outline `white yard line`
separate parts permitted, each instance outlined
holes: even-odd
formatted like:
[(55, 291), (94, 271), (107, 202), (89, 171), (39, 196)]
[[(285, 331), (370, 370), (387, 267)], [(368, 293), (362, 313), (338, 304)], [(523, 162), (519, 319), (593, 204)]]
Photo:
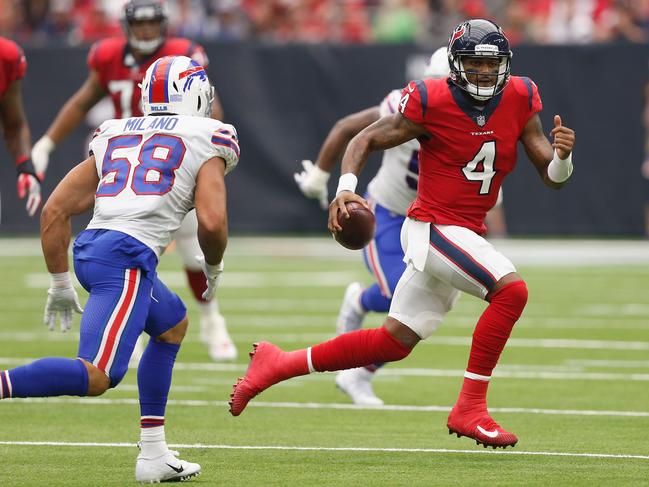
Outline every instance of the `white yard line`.
[[(546, 266), (551, 265), (573, 267), (579, 266), (628, 265), (649, 263), (649, 246), (644, 240), (584, 240), (506, 239), (493, 241), (496, 248), (518, 265), (531, 266)], [(229, 239), (226, 257), (306, 257), (352, 261), (359, 261), (360, 251), (349, 251), (334, 243), (329, 236), (305, 238), (301, 237), (251, 237), (233, 237)], [(37, 238), (0, 238), (0, 257), (41, 256), (40, 242)]]
[[(341, 452), (363, 452), (426, 453), (453, 454), (474, 454), (536, 456), (584, 458), (621, 459), (628, 459), (649, 460), (649, 455), (594, 453), (560, 452), (508, 450), (478, 450), (415, 448), (382, 448), (360, 447), (320, 447), (268, 445), (235, 445), (213, 444), (169, 444), (169, 448), (180, 449), (207, 449), (230, 450), (264, 450), (287, 451), (318, 451)], [(0, 445), (13, 446), (42, 446), (75, 447), (85, 448), (90, 447), (97, 447), (104, 448), (108, 447), (129, 448), (135, 448), (137, 444), (131, 443), (67, 442), (35, 441), (0, 441)]]
[[(494, 369), (494, 378), (505, 379), (562, 380), (595, 381), (618, 381), (645, 382), (649, 381), (649, 373), (584, 372), (579, 368), (572, 368), (557, 366), (505, 364)], [(385, 378), (418, 377), (463, 377), (464, 369), (415, 368), (395, 367), (386, 367), (380, 369), (374, 380), (380, 381)], [(174, 365), (174, 370), (178, 372), (184, 371), (219, 372), (229, 372), (244, 373), (248, 364), (226, 363), (215, 363), (211, 362), (201, 363), (179, 362)], [(0, 357), (0, 364), (7, 366), (14, 366), (28, 363), (36, 359), (32, 357)], [(314, 374), (309, 380), (327, 377), (326, 375)]]
[[(287, 409), (338, 410), (345, 410), (364, 411), (369, 410), (381, 412), (450, 412), (451, 406), (430, 405), (426, 406), (408, 405), (360, 406), (354, 404), (340, 403), (288, 402), (272, 402), (256, 401), (250, 403), (248, 407), (261, 408)], [(636, 411), (553, 409), (504, 407), (500, 408), (495, 407), (488, 410), (493, 413), (550, 415), (586, 416), (649, 418), (649, 411)], [(99, 398), (53, 397), (47, 398), (8, 399), (4, 401), (19, 403), (42, 404), (78, 404), (99, 406), (100, 405), (139, 405), (138, 398), (121, 398), (117, 399)], [(171, 400), (167, 402), (167, 406), (194, 407), (228, 407), (227, 401), (189, 400)]]

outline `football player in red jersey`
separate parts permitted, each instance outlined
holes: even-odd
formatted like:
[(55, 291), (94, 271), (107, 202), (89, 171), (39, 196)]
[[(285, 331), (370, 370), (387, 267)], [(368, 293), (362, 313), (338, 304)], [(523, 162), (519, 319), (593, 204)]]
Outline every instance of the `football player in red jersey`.
[[(91, 108), (106, 96), (110, 96), (114, 106), (115, 118), (125, 118), (142, 115), (140, 104), (141, 92), (139, 85), (147, 70), (158, 58), (171, 55), (184, 55), (193, 59), (203, 66), (207, 66), (208, 60), (202, 47), (189, 39), (165, 37), (168, 18), (165, 4), (158, 0), (129, 0), (124, 6), (122, 20), (125, 37), (114, 37), (97, 42), (91, 49), (88, 56), (89, 76), (76, 93), (65, 103), (44, 136), (33, 146), (32, 159), (39, 175), (46, 171), (50, 155), (54, 148), (79, 126)], [(175, 236), (176, 248), (183, 261), (189, 284), (201, 312), (201, 340), (207, 345), (210, 357), (215, 360), (231, 360), (236, 358), (237, 351), (228, 333), (224, 319), (219, 310), (217, 301), (213, 299), (208, 301), (202, 298), (206, 285), (204, 275), (196, 256), (202, 254), (196, 236), (197, 225), (195, 212), (191, 211), (187, 216)], [(215, 95), (212, 106), (212, 118), (221, 120), (223, 115), (220, 103)], [(143, 347), (141, 341), (134, 352), (134, 361), (141, 355)]]
[(27, 198), (26, 207), (29, 216), (33, 216), (40, 205), (41, 199), (40, 183), (30, 158), (30, 132), (23, 108), (21, 92), (21, 80), (25, 75), (27, 63), (24, 55), (19, 46), (9, 39), (0, 37), (0, 124), (4, 133), (4, 138), (9, 152), (14, 160), (18, 174), (17, 191), (20, 198)]
[(449, 432), (475, 439), (478, 444), (495, 447), (514, 446), (518, 440), (516, 435), (501, 428), (489, 415), (486, 401), (487, 389), (492, 372), (528, 297), (526, 285), (511, 262), (483, 238), (485, 213), (494, 205), (504, 176), (513, 170), (516, 162), (516, 144), (520, 141), (544, 183), (551, 188), (561, 188), (573, 172), (571, 156), (575, 138), (573, 130), (563, 126), (559, 116), (555, 115), (551, 142), (545, 137), (538, 113), (541, 109), (541, 101), (535, 84), (529, 79), (510, 75), (511, 52), (508, 41), (500, 27), (487, 20), (475, 19), (460, 24), (451, 35), (448, 48), (451, 73), (449, 80), (412, 81), (403, 91), (397, 114), (382, 118), (358, 134), (350, 143), (344, 155), (337, 193), (329, 208), (329, 231), (340, 232), (339, 218), (348, 218), (345, 202), (356, 201), (367, 206), (367, 202), (355, 193), (357, 178), (370, 152), (390, 148), (415, 138), (420, 141), (419, 180), (417, 197), (409, 209), (401, 235), (407, 266), (394, 293), (388, 317), (381, 328), (354, 331), (306, 349), (286, 353), (268, 342), (256, 344), (246, 376), (234, 385), (229, 408), (233, 415), (240, 414), (252, 398), (273, 384), (288, 378), (316, 371), (332, 371), (406, 358), (419, 341), (431, 335), (452, 306), (461, 290), (489, 302), (474, 330), (468, 365), (459, 397), (448, 418)]

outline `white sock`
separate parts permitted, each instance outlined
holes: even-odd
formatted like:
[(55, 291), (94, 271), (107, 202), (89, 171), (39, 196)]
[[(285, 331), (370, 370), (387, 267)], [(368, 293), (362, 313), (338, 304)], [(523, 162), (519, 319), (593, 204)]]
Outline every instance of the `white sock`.
[(198, 304), (199, 310), (201, 314), (201, 317), (207, 318), (215, 314), (220, 314), (218, 303), (217, 299), (213, 299), (207, 302), (200, 301)]
[(166, 443), (164, 426), (157, 426), (150, 428), (141, 428), (140, 444), (141, 454), (143, 458), (156, 458), (164, 454), (168, 451), (168, 447)]

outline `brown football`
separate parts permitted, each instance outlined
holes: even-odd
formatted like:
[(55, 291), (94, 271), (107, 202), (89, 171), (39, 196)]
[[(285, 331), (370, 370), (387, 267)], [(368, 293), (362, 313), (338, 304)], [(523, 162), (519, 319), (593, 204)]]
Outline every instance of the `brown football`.
[(339, 223), (342, 228), (340, 232), (334, 233), (335, 240), (347, 249), (356, 250), (362, 249), (373, 239), (375, 230), (375, 215), (358, 202), (347, 202), (346, 207), (351, 218), (346, 219), (339, 215)]

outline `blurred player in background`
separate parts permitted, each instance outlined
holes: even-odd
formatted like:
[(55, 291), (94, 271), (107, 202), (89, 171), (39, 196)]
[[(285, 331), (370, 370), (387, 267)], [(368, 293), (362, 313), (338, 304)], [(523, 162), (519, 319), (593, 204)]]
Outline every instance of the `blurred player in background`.
[[(126, 37), (109, 38), (95, 44), (88, 55), (89, 76), (79, 90), (66, 102), (44, 136), (33, 146), (32, 157), (37, 173), (44, 173), (47, 168), (51, 152), (80, 125), (91, 108), (106, 96), (110, 96), (114, 106), (114, 118), (125, 118), (141, 115), (139, 84), (148, 68), (160, 57), (171, 55), (187, 55), (203, 66), (207, 66), (208, 60), (202, 47), (186, 38), (166, 38), (166, 30), (168, 19), (166, 5), (159, 0), (130, 0), (124, 4), (122, 23)], [(196, 214), (192, 211), (187, 216), (174, 238), (176, 242), (176, 248), (182, 259), (190, 287), (200, 309), (200, 338), (207, 345), (210, 357), (214, 360), (229, 360), (237, 358), (237, 351), (228, 333), (224, 317), (220, 313), (216, 299), (206, 300), (202, 298), (205, 288), (205, 280), (196, 256), (201, 254), (196, 235)], [(212, 117), (218, 120), (222, 118), (221, 106), (215, 94), (212, 104)], [(134, 352), (134, 361), (138, 360), (144, 346), (140, 341)]]
[(21, 80), (25, 75), (27, 64), (22, 49), (11, 40), (0, 37), (0, 124), (8, 151), (15, 163), (18, 175), (17, 184), (18, 195), (21, 199), (26, 198), (26, 209), (30, 217), (34, 215), (41, 202), (41, 192), (40, 183), (30, 158), (30, 132), (23, 106), (21, 90)]
[[(416, 199), (419, 168), (419, 142), (414, 139), (385, 151), (379, 171), (369, 183), (366, 196), (376, 219), (376, 230), (374, 239), (363, 250), (365, 264), (377, 281), (365, 289), (360, 282), (352, 282), (347, 287), (337, 321), (338, 334), (360, 329), (368, 311), (383, 313), (388, 312), (395, 288), (406, 267), (400, 240), (400, 232), (409, 206)], [(339, 120), (329, 133), (314, 164), (308, 160), (302, 161), (303, 171), (295, 175), (295, 179), (305, 196), (319, 200), (324, 210), (329, 205), (327, 185), (330, 173), (342, 156), (349, 141), (361, 131), (382, 117), (394, 115), (401, 98), (401, 89), (391, 91), (383, 100), (380, 105), (357, 112)], [(383, 401), (374, 393), (371, 383), (374, 373), (384, 364), (376, 363), (369, 366), (342, 371), (337, 374), (336, 385), (358, 405), (382, 405)], [(441, 47), (432, 54), (422, 77), (432, 79), (447, 78), (450, 72), (446, 47)], [(498, 203), (489, 213), (499, 209), (499, 214), (495, 218), (497, 230), (502, 231), (502, 227), (497, 223), (503, 219), (501, 207)]]
[(350, 143), (344, 155), (337, 194), (329, 209), (329, 231), (340, 232), (339, 218), (347, 218), (346, 202), (355, 201), (367, 206), (365, 200), (355, 193), (357, 178), (370, 152), (394, 147), (416, 138), (420, 141), (419, 178), (417, 197), (410, 207), (401, 233), (406, 255), (407, 267), (396, 288), (388, 316), (381, 328), (357, 330), (303, 350), (284, 352), (269, 342), (256, 344), (246, 375), (234, 385), (229, 409), (235, 417), (242, 412), (250, 399), (277, 382), (316, 371), (334, 371), (406, 358), (417, 343), (432, 334), (462, 291), (489, 302), (477, 323), (473, 335), (468, 364), (459, 397), (447, 420), (448, 432), (475, 439), (477, 443), (494, 447), (514, 446), (518, 440), (515, 434), (505, 430), (491, 418), (487, 408), (487, 391), (492, 372), (527, 301), (527, 287), (511, 262), (481, 236), (485, 234), (484, 216), (495, 203), (504, 177), (515, 168), (517, 157), (517, 142), (521, 142), (544, 184), (555, 189), (562, 187), (571, 175), (574, 131), (562, 125), (559, 115), (555, 115), (551, 144), (546, 137), (538, 114), (542, 107), (537, 87), (530, 79), (510, 75), (512, 53), (502, 29), (490, 21), (475, 19), (459, 24), (449, 39), (448, 53), (451, 72), (449, 79), (411, 81), (402, 92), (396, 114), (380, 119), (357, 135)]
[(41, 220), (42, 248), (51, 279), (44, 319), (52, 329), (59, 313), (62, 331), (70, 330), (73, 312), (82, 312), (68, 269), (71, 217), (95, 207), (89, 226), (75, 238), (73, 255), (76, 276), (90, 295), (80, 325), (78, 359), (46, 358), (0, 373), (0, 399), (12, 397), (97, 396), (118, 385), (123, 377), (138, 336), (144, 332), (151, 336), (139, 364), (137, 374), (141, 416), (141, 442), (135, 470), (136, 480), (146, 483), (186, 479), (200, 474), (201, 466), (181, 460), (167, 446), (164, 429), (165, 410), (176, 356), (188, 325), (185, 307), (181, 299), (161, 282), (156, 273), (158, 259), (187, 213), (196, 207), (199, 243), (204, 257), (202, 264), (207, 282), (205, 298), (213, 297), (223, 266), (222, 260), (227, 241), (226, 191), (224, 177), (238, 162), (239, 150), (235, 127), (210, 118), (213, 89), (202, 66), (184, 55), (159, 58), (147, 71), (142, 87), (143, 117), (109, 120), (100, 126), (90, 144), (90, 157), (70, 171), (57, 187), (44, 207)]
[(645, 84), (644, 103), (644, 108), (643, 119), (645, 131), (645, 158), (641, 167), (641, 173), (644, 180), (645, 192), (644, 215), (644, 225), (645, 237), (649, 239), (649, 82)]

